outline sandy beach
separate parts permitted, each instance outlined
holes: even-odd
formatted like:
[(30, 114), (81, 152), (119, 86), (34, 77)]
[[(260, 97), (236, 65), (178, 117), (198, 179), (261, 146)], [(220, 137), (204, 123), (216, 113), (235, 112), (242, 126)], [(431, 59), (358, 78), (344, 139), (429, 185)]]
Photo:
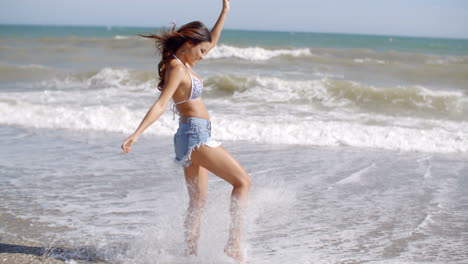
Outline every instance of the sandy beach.
[[(80, 248), (73, 248), (62, 245), (56, 242), (51, 245), (52, 241), (40, 240), (41, 232), (51, 231), (50, 229), (43, 226), (39, 223), (26, 219), (19, 219), (10, 214), (4, 213), (0, 213), (0, 221), (2, 224), (2, 233), (0, 236), (0, 263), (7, 264), (55, 264), (66, 263), (70, 264), (74, 263), (79, 264), (104, 264), (105, 262), (97, 257), (93, 249), (84, 247)], [(53, 232), (60, 232), (59, 227)]]
[[(77, 249), (61, 247), (56, 247), (50, 248), (41, 244), (22, 240), (16, 238), (1, 236), (0, 239), (0, 263), (7, 264), (58, 264), (62, 263), (75, 264), (103, 264), (108, 263), (93, 257), (87, 249)], [(84, 255), (89, 254), (88, 257)]]

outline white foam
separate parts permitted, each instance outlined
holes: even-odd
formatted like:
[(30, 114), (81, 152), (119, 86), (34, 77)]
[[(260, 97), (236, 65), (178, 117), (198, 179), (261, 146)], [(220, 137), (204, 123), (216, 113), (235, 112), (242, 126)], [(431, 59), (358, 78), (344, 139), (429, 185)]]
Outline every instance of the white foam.
[(431, 173), (431, 168), (432, 168), (430, 164), (426, 169), (423, 176), (425, 179), (431, 178), (432, 174)]
[(393, 106), (400, 107), (414, 111), (419, 110), (440, 111), (444, 111), (450, 114), (458, 114), (464, 112), (468, 104), (463, 93), (459, 91), (435, 91), (419, 85), (410, 86), (384, 87), (375, 87), (352, 81), (338, 80), (323, 78), (312, 80), (291, 80), (273, 77), (253, 76), (248, 78), (253, 85), (241, 91), (237, 91), (233, 94), (233, 98), (241, 100), (256, 100), (264, 102), (288, 102), (307, 101), (317, 103), (329, 107), (341, 107), (345, 106), (366, 108), (370, 103), (379, 104), (384, 104), (389, 107)]
[(312, 56), (311, 50), (307, 48), (299, 49), (267, 49), (259, 47), (251, 47), (243, 48), (225, 45), (220, 45), (213, 49), (206, 58), (209, 59), (230, 58), (233, 57), (246, 60), (255, 61), (263, 61), (271, 59), (278, 56), (291, 56), (295, 57), (308, 56)]
[(357, 58), (353, 59), (353, 62), (363, 64), (363, 63), (378, 64), (383, 64), (387, 63), (383, 60), (373, 59), (367, 57), (365, 58)]
[(425, 62), (426, 64), (435, 65), (443, 65), (456, 64), (460, 64), (466, 62), (466, 57), (445, 56), (440, 56), (442, 57), (436, 56), (431, 56), (431, 58), (426, 60)]
[(349, 176), (335, 183), (338, 184), (345, 184), (358, 183), (362, 181), (362, 177), (377, 166), (373, 162), (372, 164), (365, 167), (353, 173)]
[(254, 121), (244, 117), (243, 119), (231, 120), (226, 119), (222, 120), (214, 119), (216, 130), (216, 135), (223, 139), (237, 140), (241, 139), (267, 143), (298, 144), (329, 146), (339, 146), (343, 145), (359, 147), (382, 148), (392, 150), (416, 151), (431, 152), (464, 152), (468, 151), (468, 136), (459, 137), (456, 133), (450, 132), (440, 128), (436, 128), (425, 130), (404, 127), (368, 125), (345, 121), (301, 120), (268, 120), (262, 121), (258, 120)]
[[(232, 99), (246, 101), (259, 101), (263, 103), (281, 102), (307, 104), (307, 102), (328, 107), (359, 107), (366, 108), (370, 102), (378, 104), (382, 103), (390, 107), (394, 105), (413, 111), (429, 110), (438, 112), (443, 111), (458, 116), (463, 113), (468, 105), (463, 93), (458, 91), (434, 91), (421, 86), (399, 86), (390, 88), (369, 86), (364, 84), (350, 81), (329, 79), (328, 76), (313, 80), (291, 80), (274, 77), (252, 76), (242, 77), (243, 82), (238, 85), (245, 87), (234, 92)], [(80, 75), (68, 75), (41, 82), (36, 85), (43, 89), (105, 89), (113, 88), (121, 90), (117, 93), (141, 90), (156, 92), (156, 80), (151, 73), (123, 68), (112, 68), (106, 67), (98, 71)], [(213, 87), (207, 86), (207, 91), (212, 91)], [(317, 76), (324, 75), (317, 72)], [(106, 89), (106, 93), (111, 91)]]
[(131, 39), (133, 37), (131, 36), (127, 36), (118, 35), (114, 36), (114, 39), (119, 40)]
[(21, 65), (17, 66), (20, 68), (29, 69), (52, 69), (51, 67), (43, 65), (35, 64), (28, 64), (26, 65)]
[[(254, 79), (253, 85), (244, 91), (237, 91), (230, 97), (205, 98), (206, 104), (216, 111), (212, 119), (214, 128), (213, 135), (217, 140), (244, 140), (272, 144), (292, 144), (330, 146), (348, 146), (378, 148), (393, 150), (432, 152), (468, 152), (468, 122), (443, 120), (434, 120), (411, 117), (391, 116), (373, 113), (361, 113), (351, 110), (352, 102), (330, 88), (330, 80), (287, 80), (271, 77), (248, 77)], [(127, 69), (104, 68), (81, 79), (55, 79), (46, 84), (61, 90), (2, 93), (0, 103), (0, 124), (40, 128), (61, 128), (77, 130), (93, 130), (132, 133), (150, 106), (157, 98), (158, 93), (145, 91), (154, 88), (154, 79), (135, 78), (135, 73)], [(145, 133), (172, 136), (177, 126), (177, 121), (172, 120), (172, 113), (168, 111)], [(423, 87), (416, 87), (418, 93), (434, 97), (451, 96), (458, 100), (462, 95), (457, 92), (432, 91)], [(63, 88), (68, 85), (77, 89)], [(244, 113), (249, 106), (249, 115)]]
[(431, 160), (432, 156), (428, 156), (417, 160), (417, 162), (419, 165), (420, 169), (424, 171), (423, 176), (424, 179), (426, 180), (432, 177), (432, 172), (431, 174), (432, 166)]
[[(9, 75), (13, 74), (18, 71), (23, 72), (39, 72), (37, 73), (51, 72), (56, 69), (51, 67), (43, 65), (37, 64), (27, 64), (19, 65), (2, 62), (0, 62), (0, 69), (1, 69), (3, 73), (3, 74), (7, 74)], [(7, 72), (3, 72), (5, 70), (7, 70)]]
[[(348, 146), (378, 148), (393, 150), (432, 152), (468, 152), (468, 135), (460, 131), (468, 131), (468, 123), (459, 123), (443, 122), (441, 123), (458, 127), (458, 131), (449, 131), (442, 126), (427, 129), (393, 126), (389, 125), (385, 126), (363, 124), (352, 121), (340, 120), (303, 120), (294, 116), (274, 117), (269, 117), (244, 116), (246, 117), (217, 115), (212, 119), (214, 128), (213, 135), (217, 140), (246, 140), (254, 142), (281, 144), (295, 144), (329, 146)], [(40, 105), (22, 102), (10, 103), (0, 102), (0, 124), (15, 125), (40, 128), (63, 128), (79, 130), (97, 130), (129, 133), (133, 132), (145, 114), (146, 109), (133, 110), (123, 106), (66, 106)], [(145, 133), (172, 136), (178, 122), (173, 120), (170, 112), (166, 112), (157, 123)]]
[[(144, 116), (145, 110), (130, 110), (125, 107), (121, 107), (89, 106), (85, 107), (36, 105), (28, 103), (18, 103), (14, 105), (0, 103), (0, 109), (3, 114), (0, 118), (0, 123), (11, 125), (20, 125), (28, 127), (43, 128), (62, 128), (80, 130), (97, 130), (119, 132), (130, 133), (136, 128), (138, 120)], [(167, 114), (160, 119), (158, 128), (159, 134), (168, 135), (173, 133), (173, 126), (169, 125), (171, 117)]]
[(71, 74), (63, 76), (58, 76), (48, 80), (43, 81), (35, 85), (43, 89), (54, 89), (65, 90), (70, 88), (75, 89), (77, 88), (82, 89), (99, 89), (114, 88), (123, 89), (124, 91), (148, 89), (156, 90), (156, 79), (151, 78), (143, 79), (139, 78), (140, 74), (144, 76), (145, 72), (139, 72), (135, 70), (131, 70), (124, 68), (114, 68), (106, 67), (94, 72), (83, 74)]
[(420, 231), (422, 229), (428, 228), (429, 225), (435, 222), (434, 221), (432, 218), (432, 216), (431, 214), (427, 214), (417, 227), (415, 229), (416, 231)]
[(290, 102), (307, 100), (310, 101), (315, 100), (326, 106), (342, 106), (350, 103), (346, 99), (334, 97), (327, 88), (329, 79), (324, 78), (317, 80), (288, 80), (272, 77), (254, 77), (256, 85), (244, 91), (234, 93), (232, 98), (244, 101), (253, 99), (256, 100), (261, 99), (262, 101), (271, 103), (276, 102)]

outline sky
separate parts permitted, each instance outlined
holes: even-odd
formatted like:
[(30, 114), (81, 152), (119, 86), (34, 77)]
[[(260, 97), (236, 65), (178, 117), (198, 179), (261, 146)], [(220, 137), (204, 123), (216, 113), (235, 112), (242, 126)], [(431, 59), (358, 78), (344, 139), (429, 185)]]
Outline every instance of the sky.
[[(231, 9), (224, 28), (251, 30), (295, 31), (392, 35), (461, 38), (468, 38), (468, 0), (277, 0), (231, 0)], [(209, 26), (214, 24), (221, 10), (222, 0), (75, 0), (0, 0), (0, 24), (35, 24), (58, 25), (94, 25), (117, 26), (142, 26), (157, 27), (168, 26), (172, 22), (180, 25), (193, 20), (200, 20)]]

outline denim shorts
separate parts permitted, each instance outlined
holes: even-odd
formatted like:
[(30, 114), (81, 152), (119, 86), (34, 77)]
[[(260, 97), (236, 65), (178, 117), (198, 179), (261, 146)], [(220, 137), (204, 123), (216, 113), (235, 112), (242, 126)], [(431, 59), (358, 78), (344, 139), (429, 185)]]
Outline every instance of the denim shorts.
[(191, 161), (190, 160), (192, 151), (197, 148), (204, 144), (205, 145), (213, 148), (222, 144), (218, 142), (211, 137), (211, 122), (205, 119), (193, 117), (180, 117), (179, 120), (179, 127), (174, 137), (175, 158), (177, 162), (183, 166), (183, 167), (187, 167), (191, 165)]

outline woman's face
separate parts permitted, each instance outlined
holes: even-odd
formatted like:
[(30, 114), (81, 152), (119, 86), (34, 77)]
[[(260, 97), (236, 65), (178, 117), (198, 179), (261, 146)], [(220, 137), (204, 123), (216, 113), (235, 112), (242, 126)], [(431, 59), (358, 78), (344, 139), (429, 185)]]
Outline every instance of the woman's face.
[(193, 45), (189, 43), (186, 56), (187, 60), (191, 66), (195, 65), (198, 61), (203, 59), (203, 58), (209, 50), (211, 46), (211, 42), (205, 41), (198, 44), (194, 45)]

